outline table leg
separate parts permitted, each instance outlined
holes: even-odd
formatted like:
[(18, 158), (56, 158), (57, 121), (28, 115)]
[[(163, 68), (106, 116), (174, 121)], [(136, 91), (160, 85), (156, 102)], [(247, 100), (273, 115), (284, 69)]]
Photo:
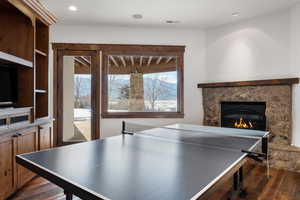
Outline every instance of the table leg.
[(243, 173), (243, 168), (242, 166), (239, 170), (239, 188), (242, 189), (243, 189), (243, 180), (244, 182)]
[(239, 170), (239, 196), (241, 197), (245, 197), (247, 194), (246, 189), (244, 187), (244, 179), (243, 172), (243, 168), (242, 166)]
[(237, 197), (245, 197), (247, 195), (246, 191), (244, 187), (243, 181), (244, 181), (243, 171), (243, 167), (241, 167), (238, 171), (234, 173), (233, 182), (233, 191), (228, 199), (232, 200), (233, 199), (237, 199)]
[(239, 174), (240, 173), (236, 172), (235, 171), (233, 179), (234, 183), (233, 181), (233, 187), (234, 191), (237, 191), (239, 187)]
[(64, 191), (64, 193), (66, 196), (66, 200), (72, 200), (73, 198), (73, 194), (66, 191)]

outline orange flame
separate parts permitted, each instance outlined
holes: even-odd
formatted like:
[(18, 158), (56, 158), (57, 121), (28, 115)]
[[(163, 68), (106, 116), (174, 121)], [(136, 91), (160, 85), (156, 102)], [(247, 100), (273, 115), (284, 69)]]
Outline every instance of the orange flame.
[(240, 122), (236, 121), (234, 124), (234, 127), (237, 128), (241, 128), (246, 129), (253, 128), (253, 125), (251, 121), (248, 122), (248, 123), (244, 121), (245, 120), (241, 117), (239, 121)]

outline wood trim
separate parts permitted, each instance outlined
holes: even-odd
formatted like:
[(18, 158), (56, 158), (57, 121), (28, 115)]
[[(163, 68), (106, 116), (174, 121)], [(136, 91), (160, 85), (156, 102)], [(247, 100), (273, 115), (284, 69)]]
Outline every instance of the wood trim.
[(98, 60), (97, 66), (98, 66), (95, 73), (96, 74), (95, 78), (97, 79), (97, 83), (95, 87), (95, 93), (100, 94), (98, 95), (97, 95), (95, 100), (97, 104), (95, 107), (95, 112), (97, 115), (97, 123), (98, 121), (97, 128), (95, 124), (95, 128), (96, 127), (98, 131), (95, 135), (97, 138), (101, 138), (101, 128), (100, 124), (101, 120), (101, 92), (102, 86), (101, 77), (102, 61), (103, 63), (102, 51), (98, 50), (97, 53), (97, 62)]
[(63, 51), (58, 51), (56, 54), (57, 57), (55, 58), (54, 62), (56, 61), (57, 63), (55, 64), (54, 73), (55, 78), (53, 79), (57, 82), (54, 82), (54, 86), (57, 91), (56, 94), (57, 95), (55, 100), (54, 103), (54, 107), (56, 112), (53, 113), (55, 114), (54, 116), (56, 119), (56, 128), (54, 132), (54, 142), (54, 146), (56, 146), (60, 145), (60, 142), (58, 142), (63, 140), (62, 135), (63, 134), (58, 134), (63, 132), (63, 80), (63, 67), (62, 69), (63, 63), (63, 55), (64, 55)]
[[(59, 116), (58, 115), (58, 83), (57, 85), (58, 77), (58, 58), (59, 53), (58, 51), (54, 51), (53, 54), (53, 111), (52, 115), (55, 117)], [(58, 130), (57, 121), (56, 119), (53, 123), (53, 147), (57, 146), (57, 140), (58, 142), (57, 134)]]
[(100, 86), (101, 88), (100, 81), (100, 56), (98, 51), (91, 51), (67, 50), (55, 49), (54, 52), (54, 111), (53, 115), (55, 116), (56, 120), (53, 131), (54, 146), (60, 146), (65, 144), (62, 137), (63, 129), (63, 107), (64, 109), (63, 100), (63, 56), (91, 56), (92, 89), (91, 95), (93, 109), (92, 118), (92, 127), (91, 129), (92, 139), (99, 139), (100, 137), (100, 91)]
[(57, 18), (50, 12), (48, 10), (39, 0), (22, 0), (23, 3), (30, 8), (37, 14), (40, 19), (47, 23), (47, 25), (51, 25), (57, 23)]
[(154, 55), (162, 55), (162, 53), (167, 53), (168, 56), (172, 52), (177, 54), (172, 54), (173, 56), (179, 54), (181, 54), (185, 52), (185, 46), (160, 45), (154, 45), (122, 44), (95, 44), (73, 43), (52, 43), (52, 46), (53, 50), (94, 50), (109, 51), (112, 53), (118, 54), (131, 53), (137, 53), (137, 55), (142, 55), (146, 50), (149, 54), (150, 52)]
[[(13, 153), (13, 191), (17, 190), (17, 169), (16, 156), (18, 152), (18, 150), (17, 137), (14, 137), (12, 134), (11, 139), (12, 137)], [(14, 132), (13, 134), (15, 134)]]
[(178, 103), (177, 101), (177, 106), (180, 110), (179, 109), (180, 113), (178, 114), (182, 115), (179, 117), (182, 118), (184, 117), (184, 52), (182, 52), (181, 56), (178, 57), (178, 77), (179, 89), (177, 91), (177, 95), (179, 99)]
[(100, 101), (101, 81), (100, 74), (100, 52), (96, 50), (91, 57), (91, 72), (92, 76), (91, 85), (91, 94), (92, 94), (91, 98), (92, 108), (93, 113), (92, 114), (92, 140), (99, 139), (100, 137)]
[(228, 87), (234, 87), (253, 86), (262, 86), (281, 85), (289, 85), (298, 84), (299, 82), (299, 78), (289, 78), (285, 79), (279, 79), (261, 80), (246, 81), (228, 82), (224, 82), (208, 83), (204, 83), (198, 84), (198, 88), (209, 88)]
[(102, 53), (102, 58), (101, 75), (102, 86), (101, 93), (101, 117), (104, 118), (108, 118), (110, 116), (107, 112), (108, 98), (108, 80), (106, 74), (108, 74), (108, 70), (106, 66), (106, 63), (108, 63), (108, 59), (109, 59), (107, 54), (104, 50)]
[(184, 114), (180, 112), (125, 112), (123, 113), (119, 112), (113, 113), (109, 113), (105, 112), (107, 113), (102, 113), (101, 116), (103, 118), (184, 118)]

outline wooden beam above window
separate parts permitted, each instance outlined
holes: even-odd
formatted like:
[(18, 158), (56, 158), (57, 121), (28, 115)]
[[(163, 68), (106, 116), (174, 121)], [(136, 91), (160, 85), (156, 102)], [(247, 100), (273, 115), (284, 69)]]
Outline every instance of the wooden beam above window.
[[(109, 69), (109, 73), (112, 74), (126, 74), (137, 73), (135, 72), (146, 74), (153, 73), (166, 72), (175, 71), (177, 70), (176, 61), (176, 57), (172, 56), (168, 57), (158, 56), (121, 56), (109, 55), (109, 59), (113, 61), (114, 62), (110, 63)], [(119, 63), (115, 62), (118, 58), (122, 63), (124, 67), (120, 67)], [(164, 57), (168, 62), (166, 63), (162, 62), (161, 61)], [(132, 63), (129, 65), (125, 64), (127, 63)]]

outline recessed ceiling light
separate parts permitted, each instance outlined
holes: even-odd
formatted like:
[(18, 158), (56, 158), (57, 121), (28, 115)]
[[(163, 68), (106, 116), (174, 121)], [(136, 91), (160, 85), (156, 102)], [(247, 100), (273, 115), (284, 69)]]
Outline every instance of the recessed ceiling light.
[(68, 9), (71, 11), (77, 11), (77, 7), (73, 5), (71, 5), (71, 7), (70, 5)]
[(143, 17), (143, 15), (139, 14), (135, 14), (131, 16), (135, 19), (142, 19)]
[(233, 13), (232, 14), (233, 17), (237, 17), (241, 14), (239, 12), (235, 12)]
[(171, 24), (175, 24), (180, 23), (180, 21), (176, 20), (167, 20), (166, 23)]

